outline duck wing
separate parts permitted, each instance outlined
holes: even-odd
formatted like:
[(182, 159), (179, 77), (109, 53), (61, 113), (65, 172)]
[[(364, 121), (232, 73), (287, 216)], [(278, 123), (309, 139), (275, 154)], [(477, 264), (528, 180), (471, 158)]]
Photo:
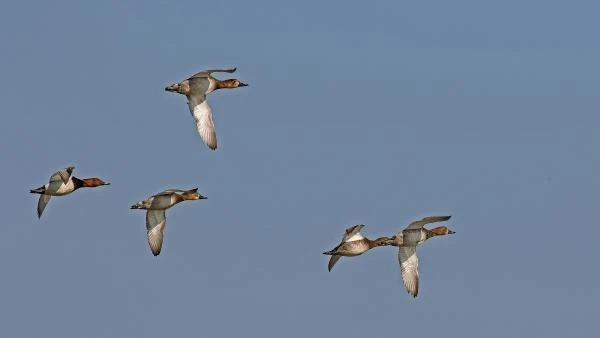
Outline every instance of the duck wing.
[(38, 218), (41, 218), (41, 216), (43, 212), (51, 197), (51, 195), (42, 194), (41, 193), (38, 201), (37, 210)]
[(67, 184), (69, 181), (71, 177), (74, 170), (74, 167), (68, 167), (66, 168), (58, 171), (52, 174), (50, 178), (49, 183), (60, 182)]
[(215, 150), (217, 147), (217, 140), (215, 127), (212, 114), (212, 110), (205, 99), (205, 95), (201, 95), (192, 95), (188, 96), (188, 105), (191, 113), (196, 123), (198, 133), (204, 142), (211, 150)]
[(406, 290), (410, 294), (414, 297), (416, 297), (418, 293), (419, 282), (418, 269), (418, 258), (416, 252), (416, 246), (399, 246), (398, 257), (399, 263), (400, 265), (401, 273)]
[(187, 190), (177, 189), (167, 189), (157, 194), (158, 195), (168, 195), (172, 193), (176, 193), (193, 192), (197, 192), (198, 188), (195, 188)]
[(156, 256), (160, 254), (162, 246), (164, 234), (164, 229), (166, 225), (165, 210), (164, 209), (160, 210), (147, 210), (146, 217), (146, 222), (148, 242), (151, 250), (154, 256)]
[(213, 73), (216, 72), (233, 73), (236, 71), (237, 67), (233, 67), (235, 68), (227, 69), (218, 69), (208, 70), (204, 70), (193, 75), (189, 78), (189, 79), (201, 77), (205, 77), (209, 76)]
[(67, 168), (60, 170), (56, 172), (50, 177), (49, 182), (48, 188), (45, 190), (48, 192), (55, 192), (59, 190), (63, 184), (68, 184), (72, 176), (73, 170), (74, 172), (74, 167), (67, 167)]
[(405, 229), (406, 230), (415, 229), (419, 229), (423, 228), (426, 224), (438, 222), (445, 221), (451, 218), (451, 216), (429, 216), (417, 221), (415, 221), (409, 224)]
[(328, 266), (328, 271), (331, 271), (333, 267), (342, 256), (338, 255), (332, 255), (329, 261)]
[(360, 232), (365, 225), (361, 224), (359, 225), (355, 225), (351, 227), (347, 228), (343, 234), (342, 241), (342, 243), (346, 242), (359, 240), (364, 239)]
[(175, 193), (185, 192), (185, 190), (175, 189), (166, 189), (152, 196), (160, 196), (171, 195)]

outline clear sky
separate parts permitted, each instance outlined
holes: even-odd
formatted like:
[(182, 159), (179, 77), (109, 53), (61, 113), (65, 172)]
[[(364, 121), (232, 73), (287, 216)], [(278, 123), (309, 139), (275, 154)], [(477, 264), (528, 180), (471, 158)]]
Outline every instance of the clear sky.
[[(598, 269), (600, 138), (599, 4), (594, 1), (353, 1), (330, 3), (309, 0), (286, 3), (282, 1), (128, 1), (78, 2), (15, 1), (3, 3), (0, 13), (0, 91), (4, 119), (0, 127), (0, 145), (5, 191), (0, 198), (4, 218), (1, 223), (0, 335), (4, 337), (366, 337), (386, 336), (503, 337), (590, 337), (597, 331), (600, 273)], [(364, 223), (367, 237), (391, 235), (422, 216), (452, 214), (449, 225), (457, 234), (420, 245), (420, 295), (414, 300), (403, 288), (394, 247), (379, 248), (355, 258), (343, 258), (330, 273), (323, 252), (337, 245), (346, 226)], [(202, 69), (238, 66), (235, 76), (250, 86), (213, 93), (209, 98), (215, 116), (220, 148), (214, 153), (201, 143), (183, 96), (165, 92), (164, 87)], [(181, 204), (169, 210), (162, 254), (153, 258), (147, 245), (143, 211), (128, 209), (131, 204), (165, 188), (196, 188), (209, 199)], [(52, 199), (40, 221), (35, 214), (37, 196), (27, 191), (46, 183), (53, 171), (75, 164), (77, 177), (99, 177), (113, 184)]]

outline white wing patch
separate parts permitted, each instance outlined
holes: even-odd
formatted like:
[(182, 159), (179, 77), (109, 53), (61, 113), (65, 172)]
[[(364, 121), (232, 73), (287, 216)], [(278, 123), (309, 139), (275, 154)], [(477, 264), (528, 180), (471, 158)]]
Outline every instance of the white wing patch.
[(357, 233), (353, 235), (346, 240), (346, 242), (356, 241), (364, 239), (364, 238), (359, 231)]
[(215, 150), (217, 147), (217, 141), (215, 128), (211, 109), (206, 100), (194, 107), (192, 114), (195, 120), (197, 126), (197, 130), (199, 134), (204, 142), (210, 149)]
[(416, 246), (400, 246), (398, 253), (398, 258), (400, 265), (402, 278), (406, 289), (408, 293), (415, 297), (417, 296), (418, 292), (419, 283), (418, 268), (418, 258), (416, 254)]

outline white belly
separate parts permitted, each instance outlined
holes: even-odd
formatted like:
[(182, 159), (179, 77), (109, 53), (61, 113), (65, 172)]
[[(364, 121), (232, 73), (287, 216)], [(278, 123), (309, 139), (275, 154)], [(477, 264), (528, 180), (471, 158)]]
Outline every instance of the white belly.
[(54, 188), (49, 184), (46, 185), (46, 190), (45, 194), (50, 195), (56, 196), (60, 196), (68, 194), (74, 191), (75, 187), (73, 181), (69, 180), (66, 184), (62, 183), (58, 188)]

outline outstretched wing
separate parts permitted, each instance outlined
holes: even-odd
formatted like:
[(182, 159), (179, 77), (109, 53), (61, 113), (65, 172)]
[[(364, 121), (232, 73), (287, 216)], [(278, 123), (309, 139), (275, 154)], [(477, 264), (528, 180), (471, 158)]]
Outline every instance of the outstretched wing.
[(41, 193), (38, 201), (37, 210), (38, 218), (41, 218), (41, 216), (45, 208), (51, 197), (51, 195), (42, 194)]
[(63, 184), (67, 184), (71, 178), (72, 174), (74, 170), (74, 167), (67, 167), (67, 168), (60, 170), (56, 172), (50, 177), (49, 184), (47, 190), (52, 191), (56, 191), (60, 189), (60, 188)]
[(445, 221), (451, 218), (451, 216), (429, 216), (417, 221), (415, 221), (409, 224), (405, 229), (405, 230), (414, 229), (419, 229), (423, 228), (426, 224), (438, 222)]
[(154, 195), (155, 196), (169, 195), (173, 193), (181, 193), (186, 191), (187, 190), (175, 189), (167, 189), (165, 190), (160, 192)]
[(148, 242), (151, 250), (154, 256), (156, 256), (160, 254), (162, 246), (164, 234), (164, 229), (166, 225), (165, 210), (164, 209), (160, 210), (147, 210), (146, 217), (146, 222)]
[(328, 271), (331, 271), (333, 267), (342, 256), (338, 255), (332, 255), (328, 264)]
[(212, 150), (215, 150), (217, 147), (217, 141), (216, 132), (211, 109), (206, 100), (204, 100), (198, 103), (194, 102), (193, 98), (191, 97), (188, 103), (190, 110), (195, 121), (196, 122), (197, 130), (204, 143)]
[(193, 75), (188, 79), (190, 79), (200, 77), (206, 77), (210, 75), (215, 72), (233, 73), (236, 71), (237, 67), (233, 67), (235, 68), (227, 69), (218, 69), (208, 70), (204, 70)]
[(399, 263), (400, 265), (401, 273), (406, 290), (410, 294), (414, 297), (416, 297), (418, 293), (419, 282), (418, 269), (418, 258), (416, 254), (416, 246), (399, 246), (398, 257)]
[(361, 229), (366, 225), (359, 224), (361, 225), (355, 225), (351, 227), (347, 228), (343, 234), (342, 243), (347, 242), (353, 241), (360, 240), (364, 238), (360, 233)]
[(74, 170), (74, 167), (68, 167), (66, 168), (58, 171), (53, 174), (50, 178), (49, 183), (60, 182), (67, 184), (69, 181)]

